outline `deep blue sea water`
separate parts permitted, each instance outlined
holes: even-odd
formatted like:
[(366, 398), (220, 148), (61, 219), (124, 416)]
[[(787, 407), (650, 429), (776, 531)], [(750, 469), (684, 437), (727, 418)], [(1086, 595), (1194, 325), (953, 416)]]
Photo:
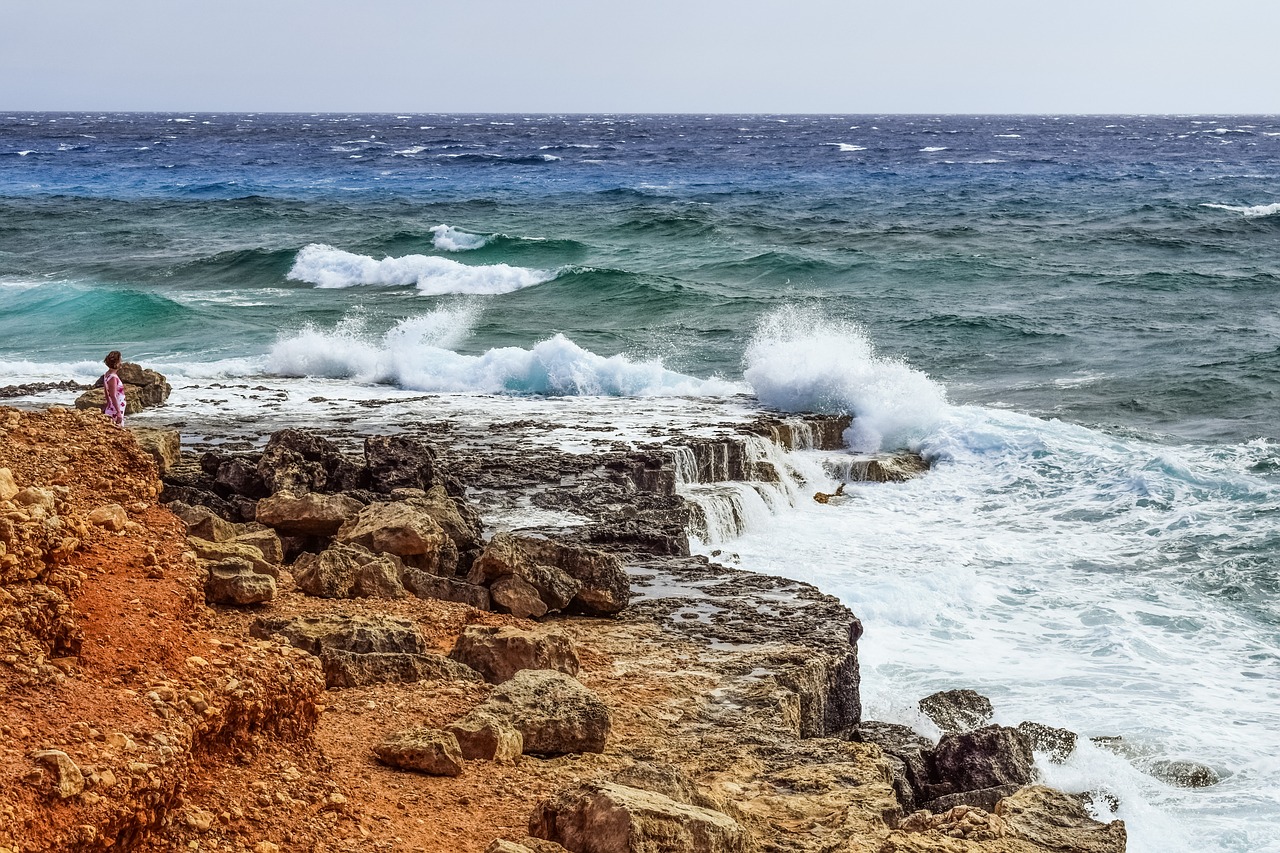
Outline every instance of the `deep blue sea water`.
[[(616, 116), (0, 114), (0, 382), (95, 376), (99, 358), (112, 348), (190, 382), (247, 378), (281, 387), (526, 395), (700, 399), (745, 393), (752, 406), (854, 412), (854, 448), (915, 446), (939, 462), (931, 476), (904, 486), (860, 491), (843, 507), (761, 505), (752, 529), (707, 534), (751, 567), (815, 581), (847, 601), (869, 624), (863, 645), (870, 714), (921, 725), (906, 701), (927, 687), (979, 686), (1014, 723), (1030, 717), (1092, 734), (1126, 734), (1143, 754), (1132, 761), (1087, 748), (1065, 768), (1045, 769), (1055, 784), (1119, 792), (1133, 850), (1280, 850), (1280, 171), (1280, 116)], [(1226, 779), (1204, 791), (1174, 790), (1142, 773), (1142, 761), (1184, 757), (1211, 763)]]

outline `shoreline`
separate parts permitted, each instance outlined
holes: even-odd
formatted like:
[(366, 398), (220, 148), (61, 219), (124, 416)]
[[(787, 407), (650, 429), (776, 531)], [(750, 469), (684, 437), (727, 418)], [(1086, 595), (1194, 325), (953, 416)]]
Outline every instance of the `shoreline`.
[[(819, 849), (788, 838), (804, 824), (822, 828), (834, 801), (847, 815), (838, 832), (858, 849), (931, 849), (972, 814), (964, 832), (987, 832), (998, 846), (972, 849), (1043, 849), (985, 810), (959, 813), (932, 826), (921, 818), (903, 830), (903, 768), (860, 735), (856, 644), (862, 625), (842, 604), (808, 584), (738, 570), (691, 556), (678, 543), (690, 520), (689, 504), (675, 492), (674, 461), (654, 460), (660, 449), (612, 451), (570, 464), (573, 453), (524, 458), (518, 438), (505, 454), (454, 449), (437, 455), (439, 465), (490, 502), (489, 519), (514, 495), (541, 494), (541, 503), (562, 512), (606, 508), (592, 524), (542, 531), (575, 546), (624, 551), (632, 595), (631, 605), (615, 617), (549, 616), (537, 623), (426, 599), (318, 599), (299, 592), (288, 564), (280, 570), (279, 596), (269, 604), (247, 609), (192, 605), (196, 624), (226, 637), (218, 645), (270, 660), (277, 653), (287, 670), (307, 664), (288, 647), (246, 641), (251, 621), (267, 612), (396, 612), (424, 624), (443, 621), (450, 629), (426, 633), (441, 653), (465, 624), (512, 624), (533, 629), (553, 625), (573, 638), (582, 653), (581, 682), (599, 693), (615, 717), (615, 739), (602, 756), (547, 760), (523, 755), (510, 764), (488, 763), (478, 775), (469, 760), (463, 777), (496, 774), (498, 789), (514, 778), (541, 781), (546, 798), (580, 776), (626, 780), (675, 802), (728, 815), (760, 849)], [(294, 764), (324, 778), (321, 766), (340, 754), (355, 769), (394, 787), (422, 785), (417, 796), (435, 806), (450, 781), (387, 770), (372, 760), (369, 742), (355, 744), (325, 721), (375, 721), (384, 728), (399, 717), (421, 715), (437, 726), (484, 694), (483, 686), (417, 681), (328, 690), (309, 699), (293, 690), (280, 694), (306, 732), (295, 732)], [(201, 805), (163, 811), (142, 849), (173, 849), (192, 840), (206, 849), (254, 849), (244, 829), (273, 824), (267, 813), (240, 821), (224, 807), (231, 794), (219, 780), (232, 769), (208, 760), (174, 790), (185, 790)], [(344, 807), (359, 797), (347, 788), (327, 792), (306, 820), (286, 819), (300, 835), (279, 849), (329, 849), (319, 840), (356, 810), (324, 806), (335, 793)], [(712, 477), (753, 474), (742, 444), (697, 437), (685, 445)], [(766, 422), (771, 438), (832, 440), (848, 423), (802, 429)], [(1124, 849), (1123, 826), (1079, 822), (1078, 831), (1108, 832), (1104, 849)], [(192, 459), (169, 476), (168, 489), (192, 489)], [(188, 554), (180, 572), (196, 587), (205, 568)], [(453, 803), (450, 820), (467, 820), (467, 793)], [(193, 813), (233, 816), (229, 826), (194, 818)], [(289, 740), (261, 725), (249, 739)], [(271, 775), (259, 755), (247, 762), (262, 773), (249, 786)], [(351, 827), (363, 840), (371, 829), (358, 819)], [(778, 836), (779, 814), (796, 824)], [(402, 849), (463, 849), (426, 843)], [(635, 692), (658, 700), (634, 707)], [(205, 463), (217, 472), (231, 456)], [(511, 807), (488, 802), (488, 807), (510, 815)], [(405, 829), (393, 814), (389, 826)], [(405, 816), (422, 812), (405, 805)]]

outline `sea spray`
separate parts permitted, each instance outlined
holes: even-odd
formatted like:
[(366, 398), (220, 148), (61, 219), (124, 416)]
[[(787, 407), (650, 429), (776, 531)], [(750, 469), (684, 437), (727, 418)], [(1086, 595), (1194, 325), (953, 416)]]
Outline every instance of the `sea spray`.
[(433, 244), (436, 249), (442, 251), (457, 252), (474, 250), (484, 247), (488, 243), (490, 238), (486, 236), (470, 233), (446, 224), (440, 224), (429, 229), (433, 236)]
[(942, 387), (902, 361), (879, 356), (865, 331), (854, 324), (833, 320), (814, 309), (787, 306), (769, 313), (760, 323), (746, 350), (744, 377), (764, 405), (790, 412), (813, 412), (854, 415), (855, 421), (846, 433), (846, 441), (853, 450), (865, 452), (909, 447), (931, 433), (949, 409)]
[(557, 275), (554, 271), (523, 268), (506, 264), (468, 265), (446, 258), (418, 255), (378, 259), (345, 251), (323, 244), (310, 244), (300, 250), (288, 275), (289, 280), (303, 281), (327, 289), (347, 288), (361, 285), (401, 286), (414, 285), (424, 295), (468, 294), (493, 295), (509, 293), (549, 281)]

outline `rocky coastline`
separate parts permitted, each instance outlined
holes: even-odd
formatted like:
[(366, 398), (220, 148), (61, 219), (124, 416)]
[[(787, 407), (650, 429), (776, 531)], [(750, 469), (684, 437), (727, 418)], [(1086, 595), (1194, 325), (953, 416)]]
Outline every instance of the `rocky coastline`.
[[(943, 735), (936, 743), (907, 728), (862, 719), (857, 652), (863, 625), (843, 604), (807, 584), (745, 571), (690, 554), (688, 531), (709, 523), (679, 483), (773, 482), (787, 475), (758, 448), (838, 448), (847, 418), (766, 418), (706, 435), (577, 453), (530, 447), (521, 437), (543, 424), (491, 424), (492, 441), (463, 434), (446, 424), (420, 424), (395, 436), (285, 428), (243, 443), (181, 441), (173, 429), (111, 430), (98, 414), (54, 408), (39, 413), (0, 408), (0, 616), (0, 850), (323, 850), (612, 851), (1123, 851), (1123, 822), (1096, 822), (1078, 798), (1038, 785), (1035, 763), (1067, 754), (1075, 736), (1031, 722), (1015, 728), (993, 725), (990, 703), (968, 690), (918, 698)], [(923, 459), (901, 456), (852, 460), (844, 477), (889, 482), (926, 472)], [(504, 516), (533, 506), (546, 524), (503, 525)]]

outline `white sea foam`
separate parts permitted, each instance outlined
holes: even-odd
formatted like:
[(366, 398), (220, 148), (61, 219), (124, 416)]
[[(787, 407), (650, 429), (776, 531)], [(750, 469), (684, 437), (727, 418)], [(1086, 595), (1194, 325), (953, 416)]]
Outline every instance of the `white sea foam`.
[(418, 255), (378, 260), (368, 256), (351, 253), (323, 244), (311, 244), (300, 250), (288, 275), (289, 279), (311, 283), (321, 288), (344, 288), (363, 285), (415, 285), (420, 292), (427, 295), (464, 294), (500, 294), (512, 292), (548, 281), (555, 277), (555, 271), (514, 267), (506, 264), (468, 265), (446, 258)]
[(411, 147), (394, 151), (394, 154), (402, 156), (410, 156), (418, 154), (428, 150), (427, 146), (411, 146)]
[(920, 152), (925, 153), (938, 152), (942, 151), (949, 150), (949, 148), (945, 146), (930, 146), (919, 149)]
[(863, 151), (867, 150), (867, 148), (854, 144), (839, 142), (829, 142), (822, 145), (836, 147), (842, 152), (847, 152), (849, 153)]
[(1280, 203), (1275, 203), (1263, 205), (1245, 206), (1239, 206), (1210, 203), (1200, 205), (1204, 207), (1224, 210), (1241, 214), (1246, 218), (1254, 218), (1270, 216), (1280, 214)]
[(581, 396), (586, 395), (629, 396), (730, 394), (742, 391), (741, 386), (720, 380), (702, 380), (665, 369), (659, 360), (633, 360), (621, 354), (606, 358), (586, 350), (559, 333), (528, 348), (508, 347), (492, 349), (480, 355), (467, 355), (452, 350), (468, 336), (478, 314), (474, 307), (447, 308), (403, 320), (380, 336), (370, 333), (360, 318), (349, 319), (330, 331), (312, 327), (277, 342), (267, 358), (267, 371), (284, 376), (348, 379), (363, 383), (383, 383), (417, 391), (503, 393)]
[(744, 377), (764, 405), (791, 412), (849, 413), (856, 418), (845, 439), (855, 449), (869, 451), (910, 446), (931, 433), (948, 410), (942, 387), (902, 361), (879, 356), (865, 332), (856, 325), (829, 320), (816, 311), (786, 306), (765, 317), (746, 350)]
[(1023, 137), (1019, 134), (996, 134), (995, 137), (999, 138), (1018, 139)]
[(473, 250), (485, 246), (489, 241), (490, 237), (470, 233), (446, 224), (440, 224), (429, 229), (433, 235), (433, 245), (437, 250), (455, 252)]

